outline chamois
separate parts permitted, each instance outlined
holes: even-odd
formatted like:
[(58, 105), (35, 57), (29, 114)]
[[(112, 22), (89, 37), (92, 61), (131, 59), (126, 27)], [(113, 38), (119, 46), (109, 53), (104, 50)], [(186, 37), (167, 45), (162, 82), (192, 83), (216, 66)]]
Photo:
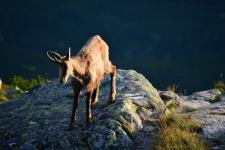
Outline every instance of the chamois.
[(91, 113), (91, 109), (98, 100), (99, 86), (100, 81), (104, 78), (104, 74), (110, 74), (111, 80), (111, 87), (109, 101), (107, 101), (111, 103), (115, 100), (116, 90), (116, 66), (112, 64), (109, 58), (109, 48), (105, 41), (98, 35), (90, 38), (87, 42), (77, 54), (76, 56), (71, 57), (71, 52), (70, 47), (66, 55), (67, 56), (62, 56), (57, 53), (52, 51), (48, 51), (47, 54), (50, 60), (57, 64), (59, 71), (59, 82), (66, 84), (69, 80), (72, 85), (74, 93), (74, 100), (73, 104), (70, 124), (68, 129), (74, 129), (76, 122), (76, 110), (78, 106), (79, 100), (80, 91), (84, 88), (87, 92), (86, 105), (86, 126), (90, 126)]

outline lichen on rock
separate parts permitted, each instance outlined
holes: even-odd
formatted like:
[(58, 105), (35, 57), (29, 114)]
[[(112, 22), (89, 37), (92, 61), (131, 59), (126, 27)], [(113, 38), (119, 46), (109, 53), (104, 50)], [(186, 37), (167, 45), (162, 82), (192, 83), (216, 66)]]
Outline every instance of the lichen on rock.
[(73, 102), (71, 97), (72, 89), (70, 86), (61, 85), (57, 80), (53, 80), (49, 83), (43, 84), (37, 88), (22, 97), (0, 105), (1, 114), (0, 115), (0, 149), (19, 149), (23, 148), (34, 149), (110, 149), (114, 148), (127, 149), (134, 149), (137, 143), (138, 135), (144, 128), (154, 130), (154, 120), (157, 120), (157, 116), (164, 108), (164, 104), (155, 88), (148, 81), (144, 76), (132, 70), (117, 70), (117, 90), (116, 101), (111, 104), (107, 103), (110, 91), (110, 79), (108, 75), (102, 82), (100, 87), (99, 100), (98, 102), (92, 111), (92, 124), (88, 129), (84, 128), (85, 120), (85, 91), (82, 91), (80, 98), (80, 103), (77, 110), (77, 127), (71, 131), (66, 130), (69, 124), (70, 116)]

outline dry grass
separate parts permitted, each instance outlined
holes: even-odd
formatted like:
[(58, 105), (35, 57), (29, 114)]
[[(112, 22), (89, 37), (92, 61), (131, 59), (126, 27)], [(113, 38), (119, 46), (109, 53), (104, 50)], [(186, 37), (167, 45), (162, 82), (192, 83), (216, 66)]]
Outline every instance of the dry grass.
[(172, 110), (179, 108), (179, 104), (175, 102), (170, 103), (167, 107), (167, 109)]
[(221, 80), (214, 82), (214, 88), (217, 89), (219, 89), (223, 94), (225, 91), (225, 83)]
[(2, 85), (0, 91), (0, 103), (3, 102), (4, 102), (8, 101), (7, 94), (7, 90), (11, 87), (9, 85), (3, 84)]
[(203, 144), (198, 135), (196, 132), (197, 131), (201, 130), (202, 125), (200, 124), (202, 123), (192, 120), (188, 115), (184, 115), (172, 113), (174, 114), (164, 115), (160, 118), (160, 123), (161, 127), (160, 132), (158, 138), (158, 142), (155, 148), (155, 149), (160, 150), (204, 150), (208, 149), (206, 145)]
[(171, 126), (161, 130), (159, 138), (159, 143), (156, 147), (157, 150), (206, 150), (207, 148), (200, 140), (197, 134), (179, 128), (175, 125), (171, 125)]
[(163, 128), (166, 128), (168, 126), (175, 125), (179, 128), (187, 131), (193, 132), (193, 131), (197, 132), (201, 131), (202, 127), (202, 124), (201, 123), (190, 118), (190, 116), (182, 114), (170, 113), (172, 114), (164, 115), (160, 118), (160, 122)]
[(178, 88), (179, 87), (174, 84), (171, 85), (168, 85), (166, 89), (167, 91), (171, 91), (175, 93), (177, 92)]

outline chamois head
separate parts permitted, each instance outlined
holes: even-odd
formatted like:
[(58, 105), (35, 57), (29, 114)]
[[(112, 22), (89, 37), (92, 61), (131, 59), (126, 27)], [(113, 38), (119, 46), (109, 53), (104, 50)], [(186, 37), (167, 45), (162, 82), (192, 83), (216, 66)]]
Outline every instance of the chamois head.
[(59, 72), (59, 82), (64, 83), (62, 84), (66, 84), (69, 78), (70, 77), (74, 77), (76, 78), (73, 73), (73, 66), (71, 60), (71, 51), (69, 47), (67, 54), (65, 55), (67, 56), (62, 56), (57, 53), (52, 51), (48, 51), (47, 54), (47, 55), (51, 61), (57, 64)]

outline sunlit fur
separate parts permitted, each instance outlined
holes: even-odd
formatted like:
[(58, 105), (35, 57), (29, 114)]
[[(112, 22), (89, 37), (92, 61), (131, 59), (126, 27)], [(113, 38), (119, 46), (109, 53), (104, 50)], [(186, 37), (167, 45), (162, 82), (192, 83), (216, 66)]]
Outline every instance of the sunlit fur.
[(75, 116), (76, 109), (78, 105), (79, 99), (80, 90), (84, 89), (87, 91), (86, 108), (87, 113), (86, 114), (86, 120), (87, 126), (90, 122), (91, 116), (91, 106), (93, 107), (96, 102), (98, 98), (99, 86), (100, 81), (104, 78), (104, 74), (110, 74), (111, 78), (111, 88), (110, 93), (109, 102), (113, 102), (115, 100), (116, 90), (116, 66), (112, 65), (111, 61), (109, 59), (109, 48), (106, 43), (100, 36), (96, 35), (96, 36), (90, 38), (80, 51), (79, 51), (77, 55), (72, 57), (70, 55), (70, 48), (66, 56), (62, 57), (58, 54), (54, 52), (47, 53), (48, 57), (53, 61), (57, 63), (59, 70), (59, 81), (65, 84), (70, 78), (74, 91), (74, 101), (72, 113), (70, 126), (71, 128), (75, 126)]

